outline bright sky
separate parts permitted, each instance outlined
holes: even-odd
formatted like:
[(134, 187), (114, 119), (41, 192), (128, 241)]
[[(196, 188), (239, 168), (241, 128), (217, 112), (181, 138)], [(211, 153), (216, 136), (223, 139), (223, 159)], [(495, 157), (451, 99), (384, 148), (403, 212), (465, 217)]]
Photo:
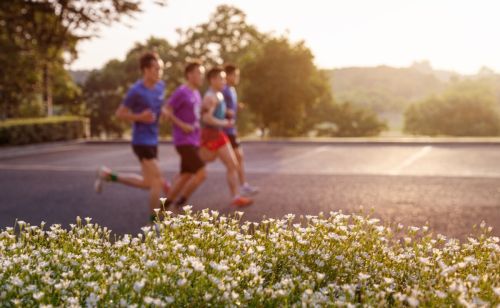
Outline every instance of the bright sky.
[(281, 34), (287, 32), (292, 40), (305, 40), (307, 45), (314, 52), (316, 64), (323, 68), (333, 68), (353, 66), (374, 66), (379, 65), (408, 66), (414, 61), (429, 60), (434, 68), (452, 70), (462, 73), (475, 73), (483, 66), (487, 66), (500, 73), (500, 41), (499, 37), (500, 21), (500, 1), (492, 0), (295, 0), (169, 0), (168, 6), (162, 8), (153, 5), (146, 1), (145, 12), (139, 15), (136, 20), (130, 21), (131, 29), (119, 23), (101, 30), (100, 37), (83, 43), (79, 47), (80, 55), (78, 60), (72, 65), (71, 69), (85, 69), (98, 68), (113, 58), (123, 59), (127, 51), (138, 41), (144, 42), (151, 35), (164, 38), (172, 42), (177, 41), (176, 28), (186, 28), (207, 21), (217, 5), (224, 4), (234, 5), (246, 12), (249, 23), (256, 25), (260, 31)]

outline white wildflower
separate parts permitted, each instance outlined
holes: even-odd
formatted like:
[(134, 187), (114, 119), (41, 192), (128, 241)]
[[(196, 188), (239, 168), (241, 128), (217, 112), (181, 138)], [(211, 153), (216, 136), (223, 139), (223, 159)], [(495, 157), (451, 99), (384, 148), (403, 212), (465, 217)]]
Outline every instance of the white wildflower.
[(407, 297), (407, 299), (406, 299), (408, 303), (411, 307), (417, 307), (419, 304), (419, 300), (413, 297)]
[(494, 287), (492, 288), (494, 293), (499, 297), (500, 297), (500, 287)]
[(388, 278), (384, 277), (384, 282), (388, 284), (390, 284), (394, 283), (394, 279), (392, 278)]
[(96, 307), (99, 299), (97, 295), (93, 293), (92, 293), (86, 298), (85, 302), (87, 307)]
[(438, 298), (443, 299), (447, 297), (447, 294), (446, 293), (439, 290), (436, 290), (435, 293)]
[(16, 286), (18, 287), (22, 287), (24, 284), (24, 282), (17, 276), (15, 276), (11, 278), (11, 283)]
[(44, 294), (43, 292), (38, 292), (33, 294), (33, 298), (38, 301), (42, 298), (43, 298)]
[(157, 261), (153, 260), (148, 260), (145, 265), (146, 267), (146, 268), (150, 269), (156, 267), (157, 265)]
[(143, 278), (141, 281), (135, 282), (133, 288), (136, 293), (140, 293), (143, 288), (144, 288), (145, 284), (145, 280)]
[(369, 279), (371, 276), (372, 275), (361, 273), (358, 274), (359, 279), (363, 281)]

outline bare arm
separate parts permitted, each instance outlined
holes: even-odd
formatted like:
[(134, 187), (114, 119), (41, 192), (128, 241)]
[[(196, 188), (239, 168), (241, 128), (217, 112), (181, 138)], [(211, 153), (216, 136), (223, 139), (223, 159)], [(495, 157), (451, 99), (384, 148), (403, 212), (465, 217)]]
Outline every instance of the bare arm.
[(140, 113), (135, 114), (128, 108), (123, 105), (120, 105), (117, 110), (116, 109), (115, 115), (118, 119), (133, 122), (153, 123), (155, 120), (155, 116), (150, 109), (147, 109)]
[(204, 123), (210, 125), (220, 127), (228, 127), (232, 126), (232, 120), (228, 120), (226, 119), (222, 120), (218, 119), (213, 116), (213, 113), (217, 105), (217, 102), (214, 97), (210, 96), (205, 96), (202, 106), (202, 119)]
[(194, 127), (175, 116), (172, 108), (170, 105), (166, 105), (162, 110), (163, 115), (175, 125), (179, 127), (186, 133), (191, 133), (194, 129)]

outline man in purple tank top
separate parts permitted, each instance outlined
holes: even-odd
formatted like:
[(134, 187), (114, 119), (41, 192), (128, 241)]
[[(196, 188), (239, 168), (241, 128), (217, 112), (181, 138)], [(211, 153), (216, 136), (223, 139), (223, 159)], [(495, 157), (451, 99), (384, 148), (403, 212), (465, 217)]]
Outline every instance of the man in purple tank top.
[(181, 158), (180, 174), (175, 180), (170, 190), (167, 195), (167, 199), (164, 205), (167, 206), (176, 201), (176, 206), (181, 206), (185, 205), (188, 199), (195, 190), (206, 178), (205, 164), (199, 155), (200, 140), (201, 136), (200, 123), (200, 112), (202, 103), (201, 96), (198, 89), (203, 85), (204, 67), (198, 62), (189, 62), (185, 69), (185, 76), (186, 80), (185, 84), (179, 86), (171, 96), (163, 110), (163, 114), (169, 118), (173, 124), (173, 138), (176, 149)]

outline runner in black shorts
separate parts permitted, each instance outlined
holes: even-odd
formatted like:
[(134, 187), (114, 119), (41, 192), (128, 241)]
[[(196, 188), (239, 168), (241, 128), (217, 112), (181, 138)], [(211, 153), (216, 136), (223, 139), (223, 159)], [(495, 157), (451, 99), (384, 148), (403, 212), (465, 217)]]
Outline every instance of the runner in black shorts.
[(180, 173), (183, 174), (187, 173), (188, 174), (195, 174), (199, 170), (205, 166), (205, 164), (199, 156), (199, 147), (191, 145), (180, 145), (175, 147), (181, 158), (181, 162)]
[(129, 90), (123, 102), (116, 111), (117, 118), (128, 121), (133, 123), (133, 128), (132, 147), (133, 151), (140, 161), (142, 171), (142, 175), (134, 174), (126, 174), (113, 172), (110, 168), (103, 166), (98, 169), (98, 175), (94, 185), (96, 192), (101, 193), (104, 182), (116, 182), (143, 189), (150, 190), (150, 219), (155, 217), (154, 210), (160, 207), (160, 203), (159, 199), (162, 191), (168, 192), (168, 184), (162, 176), (158, 162), (158, 121), (162, 108), (165, 85), (161, 78), (163, 70), (163, 63), (155, 53), (146, 53), (140, 59), (140, 68), (142, 72), (142, 79), (138, 80)]
[(140, 161), (146, 160), (157, 159), (158, 157), (158, 148), (157, 146), (137, 145), (132, 145), (132, 148), (134, 153)]
[[(237, 93), (235, 87), (238, 85), (240, 77), (240, 71), (235, 65), (229, 64), (225, 66), (227, 84), (226, 85), (222, 92), (223, 93), (227, 108), (226, 115), (229, 119), (233, 119), (236, 123), (239, 104), (237, 97)], [(232, 127), (225, 128), (224, 130), (234, 150), (238, 163), (238, 173), (239, 181), (241, 186), (240, 190), (242, 194), (251, 195), (258, 193), (258, 188), (249, 184), (246, 180), (244, 165), (244, 156), (237, 134), (236, 124)]]
[(167, 195), (167, 205), (175, 201), (176, 206), (181, 206), (185, 205), (188, 199), (200, 184), (205, 180), (206, 176), (205, 165), (199, 155), (200, 137), (200, 120), (201, 98), (198, 88), (202, 86), (203, 82), (204, 68), (199, 62), (190, 62), (185, 69), (185, 73), (186, 83), (177, 88), (170, 98), (167, 105), (164, 108), (164, 114), (173, 122), (173, 138), (176, 149), (181, 159), (180, 174), (174, 182), (171, 189)]

